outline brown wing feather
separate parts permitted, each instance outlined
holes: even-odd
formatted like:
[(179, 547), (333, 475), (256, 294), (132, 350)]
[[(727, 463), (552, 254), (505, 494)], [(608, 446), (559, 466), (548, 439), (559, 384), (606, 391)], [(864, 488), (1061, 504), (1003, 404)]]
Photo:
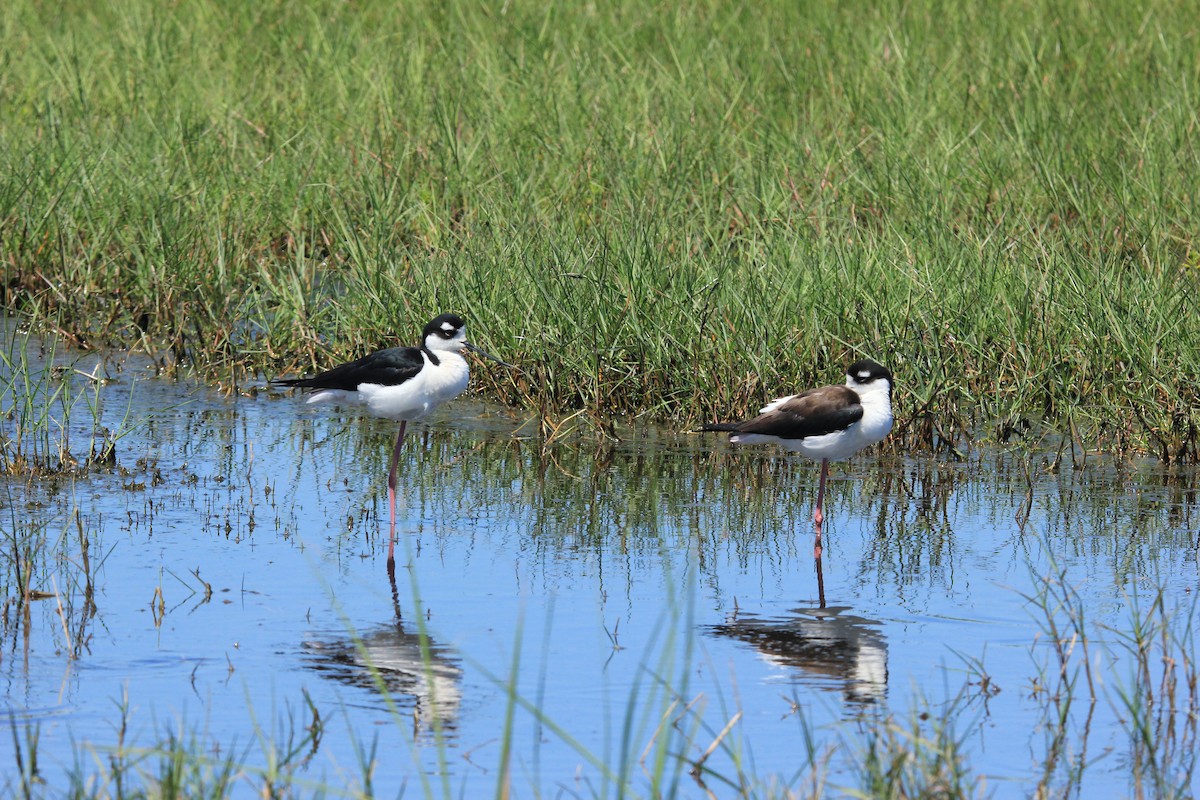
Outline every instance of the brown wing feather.
[(828, 386), (802, 392), (785, 402), (753, 419), (735, 426), (737, 432), (778, 436), (787, 439), (796, 439), (827, 434), (845, 429), (863, 417), (863, 410), (859, 397), (853, 390), (845, 386)]

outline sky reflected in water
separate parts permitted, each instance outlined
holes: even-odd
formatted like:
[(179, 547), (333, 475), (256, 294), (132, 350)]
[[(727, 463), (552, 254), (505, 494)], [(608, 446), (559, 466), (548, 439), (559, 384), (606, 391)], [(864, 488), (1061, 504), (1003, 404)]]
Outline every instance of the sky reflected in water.
[[(44, 597), (19, 614), (9, 562), (0, 668), (7, 718), (38, 729), (40, 769), (51, 788), (120, 741), (121, 705), (127, 708), (126, 744), (152, 745), (174, 730), (219, 758), (234, 749), (261, 767), (264, 743), (300, 738), (317, 713), (322, 735), (296, 758), (298, 775), (313, 786), (358, 787), (372, 751), (376, 792), (470, 796), (496, 790), (508, 735), (514, 794), (604, 794), (604, 768), (642, 790), (658, 745), (672, 752), (666, 785), (685, 797), (729, 790), (712, 776), (776, 777), (775, 787), (808, 785), (797, 771), (810, 747), (829, 754), (828, 786), (857, 786), (848, 759), (872, 720), (954, 709), (969, 762), (995, 796), (1026, 796), (1042, 781), (1047, 749), (1046, 700), (1058, 662), (1052, 632), (1068, 619), (1057, 598), (1071, 598), (1083, 610), (1098, 701), (1090, 713), (1072, 712), (1062, 780), (1076, 761), (1085, 762), (1083, 796), (1126, 796), (1130, 744), (1113, 699), (1135, 675), (1124, 636), (1157, 596), (1185, 626), (1197, 587), (1196, 473), (1144, 463), (1118, 465), (1093, 456), (1084, 466), (986, 449), (958, 462), (947, 456), (864, 456), (834, 468), (826, 500), (825, 544), (819, 577), (812, 555), (811, 504), (818, 474), (813, 464), (763, 448), (733, 448), (719, 438), (648, 427), (619, 428), (620, 441), (542, 443), (529, 419), (470, 401), (452, 403), (429, 425), (411, 428), (402, 460), (396, 580), (386, 574), (386, 462), (394, 429), (386, 422), (307, 407), (299, 396), (232, 396), (151, 378), (147, 364), (107, 362), (98, 413), (117, 439), (117, 467), (75, 479), (6, 479), (0, 492), (0, 527), (9, 552), (20, 538), (45, 542), (27, 567)], [(687, 772), (715, 740), (704, 786)], [(0, 737), (0, 764), (15, 764), (13, 736)], [(75, 413), (79, 441), (90, 435), (91, 414)], [(90, 588), (83, 567), (83, 538), (87, 541)]]

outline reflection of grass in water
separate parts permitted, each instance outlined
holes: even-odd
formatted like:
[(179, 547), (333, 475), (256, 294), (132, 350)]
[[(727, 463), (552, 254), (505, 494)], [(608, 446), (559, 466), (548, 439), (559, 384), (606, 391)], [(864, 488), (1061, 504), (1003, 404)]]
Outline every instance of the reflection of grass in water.
[[(810, 462), (765, 448), (736, 448), (695, 437), (677, 437), (655, 428), (620, 429), (623, 441), (599, 444), (586, 440), (544, 448), (538, 439), (475, 436), (466, 431), (419, 428), (401, 466), (408, 513), (422, 520), (473, 519), (502, 508), (504, 519), (529, 534), (534, 551), (550, 559), (604, 551), (619, 539), (621, 556), (653, 558), (663, 547), (686, 548), (698, 541), (701, 573), (710, 578), (722, 548), (732, 549), (742, 566), (760, 553), (791, 571), (808, 562), (804, 549), (812, 544), (811, 507), (817, 476)], [(868, 455), (834, 469), (827, 500), (834, 526), (864, 523), (872, 536), (861, 572), (881, 572), (895, 581), (912, 582), (950, 574), (962, 550), (953, 522), (961, 514), (979, 514), (991, 525), (1008, 529), (1015, 522), (1011, 499), (1032, 493), (1048, 534), (1056, 541), (1094, 540), (1123, 572), (1135, 567), (1141, 542), (1175, 552), (1192, 547), (1196, 513), (1191, 497), (1193, 472), (1161, 470), (1150, 461), (1127, 464), (1093, 457), (1082, 469), (1056, 462), (1056, 453), (973, 451), (964, 462)], [(385, 493), (380, 474), (393, 433), (370, 420), (357, 428), (304, 447), (303, 460), (338, 464), (322, 469), (322, 475), (353, 469), (357, 474), (354, 497), (378, 516)], [(312, 425), (296, 421), (294, 439), (311, 436)], [(1132, 468), (1143, 491), (1127, 493)], [(432, 526), (437, 535), (453, 535), (438, 523)], [(1130, 525), (1137, 525), (1139, 538), (1124, 535)], [(460, 493), (441, 491), (448, 485), (462, 486)], [(370, 530), (376, 521), (359, 514)]]
[[(642, 655), (646, 678), (628, 697), (610, 750), (590, 752), (578, 741), (570, 719), (554, 719), (539, 707), (538, 697), (521, 697), (514, 677), (530, 660), (521, 656), (519, 631), (510, 675), (495, 676), (509, 709), (495, 768), (497, 795), (523, 796), (529, 789), (516, 765), (523, 754), (511, 734), (519, 715), (531, 715), (551, 734), (576, 747), (598, 776), (588, 791), (599, 796), (689, 794), (692, 773), (719, 797), (731, 792), (760, 797), (817, 796), (824, 794), (907, 797), (954, 787), (968, 795), (982, 788), (963, 737), (987, 703), (986, 663), (968, 658), (968, 677), (947, 702), (917, 701), (912, 714), (874, 716), (839, 729), (836, 747), (808, 731), (795, 775), (763, 775), (754, 770), (753, 743), (742, 736), (737, 701), (689, 695), (687, 670), (675, 668), (690, 661), (691, 634), (664, 635), (676, 629), (691, 630), (681, 608), (665, 611), (659, 645)], [(526, 491), (523, 504), (543, 515), (528, 526), (550, 553), (571, 557), (575, 549), (603, 548), (619, 535), (635, 553), (649, 554), (721, 525), (697, 512), (696, 488), (732, 515), (727, 526), (733, 537), (749, 543), (778, 534), (776, 513), (753, 501), (770, 488), (794, 494), (811, 469), (785, 460), (737, 454), (738, 478), (730, 480), (727, 455), (679, 455), (667, 440), (655, 456), (564, 447), (548, 454), (534, 443), (486, 442), (463, 448), (461, 435), (434, 431), (409, 472), (416, 490), (441, 499), (430, 487), (469, 462), (463, 478), (476, 505), (496, 493)], [(1196, 673), (1189, 615), (1174, 614), (1160, 594), (1131, 614), (1129, 633), (1115, 646), (1098, 642), (1077, 595), (1053, 581), (1029, 599), (1045, 634), (1034, 647), (1038, 676), (1033, 694), (1046, 738), (1039, 789), (1063, 794), (1124, 756), (1148, 797), (1184, 795), (1195, 766)], [(253, 742), (220, 742), (220, 757), (211, 755), (212, 742), (180, 725), (159, 728), (147, 745), (81, 743), (75, 780), (83, 796), (111, 796), (116, 785), (133, 794), (181, 785), (194, 794), (211, 794), (232, 783), (276, 796), (370, 793), (376, 744), (355, 740), (359, 772), (335, 786), (319, 786), (305, 775), (329, 712), (305, 706), (265, 720)], [(1012, 495), (1028, 474), (1019, 460), (984, 469), (927, 464), (881, 467), (856, 512), (878, 517), (881, 552), (903, 559), (909, 534), (943, 560), (953, 561), (953, 545), (936, 537), (948, 504)], [(1044, 471), (1038, 503), (1047, 505), (1066, 532), (1135, 518), (1141, 537), (1181, 536), (1167, 509), (1113, 508), (1112, 496)], [(1095, 764), (1083, 751), (1092, 700), (1125, 708), (1129, 749)], [(1129, 673), (1107, 689), (1086, 674), (1106, 648), (1128, 656)], [(36, 725), (21, 727), (21, 776), (39, 763)], [(433, 776), (416, 794), (441, 797), (454, 787)], [(838, 487), (847, 508), (861, 492), (852, 481)], [(667, 541), (662, 519), (671, 516), (682, 539)], [(396, 728), (407, 735), (414, 721), (401, 713)], [(897, 518), (894, 510), (919, 507), (915, 519)], [(446, 745), (434, 743), (443, 762), (457, 755)], [(358, 447), (358, 436), (344, 436), (338, 446)], [(784, 537), (806, 530), (785, 521)], [(377, 451), (385, 454), (389, 437), (380, 432)], [(712, 548), (707, 536), (689, 546)], [(450, 495), (435, 502), (464, 502)], [(532, 774), (528, 780), (558, 777)]]
[(475, 337), (524, 371), (480, 370), (479, 381), (491, 395), (561, 415), (631, 413), (692, 420), (744, 413), (780, 389), (832, 381), (853, 352), (885, 359), (899, 378), (900, 443), (929, 445), (984, 420), (1002, 436), (1044, 416), (1088, 446), (1146, 447), (1165, 460), (1197, 457), (1198, 420), (1194, 176), (1192, 17), (1185, 4), (1101, 2), (945, 4), (926, 0), (863, 11), (843, 4), (689, 4), (665, 14), (652, 4), (624, 2), (556, 7), (431, 2), (245, 6), (131, 1), (100, 10), (74, 3), (52, 15), (30, 0), (3, 3), (8, 56), (0, 190), (0, 241), (7, 305), (38, 321), (53, 313), (81, 337), (163, 347), (207, 375), (241, 383), (247, 370), (320, 367), (360, 349), (408, 337), (438, 309), (469, 312)]
[[(508, 677), (483, 673), (505, 692), (507, 700), (505, 729), (500, 751), (501, 777), (497, 787), (497, 796), (524, 796), (526, 789), (515, 776), (513, 734), (516, 714), (528, 714), (536, 723), (535, 742), (546, 732), (561, 740), (597, 773), (597, 782), (588, 781), (590, 791), (600, 796), (675, 796), (684, 771), (690, 768), (699, 776), (706, 756), (697, 760), (694, 755), (696, 741), (706, 733), (701, 716), (694, 707), (708, 704), (704, 697), (689, 697), (688, 687), (693, 651), (693, 625), (684, 622), (681, 633), (681, 616), (687, 612), (673, 596), (658, 617), (656, 627), (662, 634), (654, 637), (641, 662), (644, 668), (633, 682), (620, 720), (603, 719), (603, 730), (620, 730), (618, 742), (606, 743), (603, 752), (593, 752), (572, 732), (572, 722), (553, 718), (539, 706), (537, 693), (531, 697), (519, 691), (520, 676), (527, 668), (522, 662), (522, 638), (523, 624), (519, 624)], [(552, 668), (545, 654), (551, 632), (552, 612), (542, 642), (543, 651), (537, 661), (542, 671)], [(725, 739), (726, 730), (711, 743), (714, 750)], [(615, 648), (620, 635), (605, 631)], [(585, 710), (582, 716), (597, 719), (592, 710)], [(533, 766), (538, 765), (538, 755), (533, 754)], [(544, 676), (539, 676), (538, 687), (544, 684)], [(520, 758), (521, 765), (529, 764), (527, 758)]]
[(0, 354), (0, 481), (7, 500), (0, 531), (0, 589), (18, 612), (14, 620), (4, 614), (5, 631), (29, 624), (29, 603), (37, 602), (53, 607), (61, 625), (64, 651), (76, 657), (86, 645), (88, 626), (96, 611), (92, 575), (104, 555), (91, 552), (95, 534), (77, 510), (68, 518), (55, 520), (40, 513), (23, 514), (18, 509), (35, 508), (42, 503), (34, 498), (43, 491), (54, 494), (74, 486), (73, 480), (85, 476), (90, 469), (115, 467), (117, 441), (134, 430), (130, 422), (133, 395), (114, 431), (102, 425), (103, 386), (106, 382), (97, 365), (91, 373), (79, 369), (79, 354), (63, 354), (55, 338), (32, 336), (6, 324), (8, 339)]
[[(663, 612), (663, 635), (644, 656), (644, 680), (633, 685), (618, 723), (619, 738), (601, 752), (593, 752), (575, 737), (571, 720), (554, 720), (516, 688), (524, 663), (519, 625), (509, 676), (490, 676), (506, 697), (507, 710), (496, 756), (494, 793), (496, 797), (527, 796), (545, 789), (543, 778), (559, 784), (566, 777), (536, 775), (537, 757), (522, 753), (519, 773), (514, 732), (517, 715), (529, 714), (543, 734), (560, 739), (595, 772), (585, 778), (586, 796), (667, 797), (691, 794), (769, 798), (844, 796), (869, 798), (978, 797), (987, 795), (987, 779), (972, 768), (967, 735), (986, 713), (988, 699), (1002, 689), (991, 684), (982, 659), (963, 657), (964, 670), (946, 670), (946, 676), (962, 675), (962, 685), (943, 702), (918, 698), (904, 718), (879, 709), (827, 730), (815, 731), (806, 720), (800, 699), (792, 706), (803, 735), (794, 770), (784, 775), (755, 773), (752, 743), (739, 735), (740, 710), (726, 700), (688, 692), (692, 645), (669, 631), (693, 629), (678, 619), (681, 607)], [(1029, 603), (1043, 622), (1045, 640), (1032, 649), (1039, 672), (1029, 696), (1039, 706), (1036, 727), (1045, 731), (1042, 775), (1036, 779), (1038, 796), (1068, 796), (1080, 791), (1086, 778), (1109, 781), (1116, 774), (1127, 776), (1129, 795), (1153, 798), (1187, 797), (1197, 765), (1197, 728), (1200, 717), (1200, 682), (1190, 625), (1195, 611), (1170, 608), (1161, 592), (1152, 592), (1148, 606), (1132, 604), (1130, 626), (1114, 648), (1094, 640), (1072, 589), (1052, 580)], [(269, 797), (329, 796), (368, 797), (380, 790), (373, 777), (379, 753), (376, 739), (364, 741), (351, 731), (358, 771), (326, 783), (308, 775), (328, 727), (325, 713), (304, 694), (302, 710), (289, 707), (266, 728), (258, 726), (253, 744), (213, 743), (182, 723), (165, 729), (151, 745), (126, 743), (131, 714), (129, 697), (118, 704), (117, 740), (112, 744), (76, 743), (76, 767), (69, 777), (74, 797), (154, 796), (217, 797), (243, 786)], [(1087, 751), (1092, 712), (1097, 702), (1118, 704), (1128, 746), (1099, 759)], [(38, 725), (14, 725), (18, 770), (8, 788), (38, 797)], [(412, 719), (397, 713), (396, 724), (413, 747), (436, 747), (443, 774), (413, 776), (423, 797), (453, 796), (455, 780), (443, 772), (450, 756), (444, 738), (418, 746)], [(1089, 660), (1128, 664), (1131, 672), (1101, 681), (1088, 680)]]
[(78, 658), (87, 651), (97, 611), (94, 576), (107, 554), (93, 552), (97, 535), (77, 512), (56, 530), (49, 521), (38, 518), (29, 519), (19, 516), (12, 485), (5, 482), (3, 487), (8, 494), (0, 524), (0, 596), (4, 597), (0, 617), (0, 630), (15, 650), (20, 640), (27, 653), (30, 639), (39, 625), (53, 632), (53, 645), (68, 658)]
[[(1053, 575), (1027, 601), (1044, 634), (1031, 648), (1037, 673), (1030, 687), (996, 687), (982, 659), (961, 655), (967, 676), (960, 690), (945, 705), (919, 703), (905, 720), (888, 715), (867, 726), (864, 733), (846, 739), (858, 752), (850, 767), (860, 781), (851, 794), (871, 798), (952, 797), (985, 796), (986, 780), (970, 767), (967, 734), (987, 712), (988, 699), (1001, 691), (1027, 691), (1039, 714), (1031, 729), (1044, 731), (1044, 751), (1032, 755), (1042, 766), (1034, 797), (1063, 797), (1080, 793), (1085, 778), (1108, 782), (1123, 777), (1129, 782), (1119, 792), (1135, 797), (1164, 798), (1190, 797), (1200, 755), (1200, 670), (1194, 649), (1195, 606), (1170, 607), (1162, 588), (1148, 590), (1149, 606), (1138, 596), (1131, 597), (1128, 629), (1115, 631), (1087, 622), (1082, 598), (1075, 589)], [(1098, 702), (1114, 705), (1127, 745), (1118, 753), (1089, 754), (1088, 745), (1094, 711)], [(1103, 640), (1114, 631), (1118, 635), (1115, 646)], [(1110, 671), (1116, 664), (1126, 668), (1125, 674)], [(1092, 674), (1098, 668), (1105, 670), (1103, 677)]]

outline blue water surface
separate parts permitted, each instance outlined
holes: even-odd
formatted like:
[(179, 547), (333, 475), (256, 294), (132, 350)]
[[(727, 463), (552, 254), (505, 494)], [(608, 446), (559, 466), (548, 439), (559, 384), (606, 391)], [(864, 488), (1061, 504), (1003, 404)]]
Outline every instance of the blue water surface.
[[(832, 471), (819, 577), (813, 551), (814, 465), (766, 448), (734, 448), (718, 438), (641, 425), (618, 426), (618, 441), (583, 434), (546, 443), (535, 420), (464, 398), (424, 426), (411, 426), (402, 461), (396, 570), (388, 576), (385, 469), (395, 427), (270, 391), (220, 391), (154, 377), (151, 361), (93, 356), (69, 365), (110, 381), (68, 378), (95, 398), (71, 409), (72, 452), (86, 451), (96, 420), (116, 437), (116, 467), (46, 479), (9, 476), (0, 491), (0, 527), (8, 554), (31, 537), (45, 543), (25, 567), (40, 598), (19, 604), (11, 554), (7, 560), (0, 680), (12, 736), (0, 737), (6, 792), (19, 791), (18, 754), (36, 735), (40, 795), (57, 796), (73, 782), (106, 782), (118, 757), (151, 786), (162, 764), (158, 749), (174, 736), (213, 765), (235, 758), (234, 794), (252, 796), (276, 778), (299, 794), (479, 797), (508, 784), (517, 797), (649, 795), (652, 779), (675, 797), (863, 792), (863, 754), (908, 730), (955, 743), (979, 794), (1014, 798), (1073, 785), (1085, 797), (1124, 797), (1134, 792), (1127, 687), (1163, 676), (1138, 673), (1130, 641), (1134, 619), (1161, 620), (1186, 649), (1197, 580), (1196, 473), (1146, 462), (1119, 463), (1072, 448), (1036, 454), (963, 445), (964, 455), (862, 455)], [(1179, 687), (1177, 714), (1165, 719), (1183, 732), (1187, 691)], [(1058, 715), (1067, 682), (1074, 703)]]

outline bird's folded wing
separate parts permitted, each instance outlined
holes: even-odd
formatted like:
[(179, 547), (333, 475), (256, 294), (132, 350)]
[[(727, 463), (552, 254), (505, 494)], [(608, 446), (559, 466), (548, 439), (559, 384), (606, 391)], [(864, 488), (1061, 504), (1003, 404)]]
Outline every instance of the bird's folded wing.
[(377, 351), (354, 361), (340, 365), (310, 378), (285, 380), (278, 383), (290, 386), (313, 389), (334, 389), (356, 391), (361, 384), (374, 384), (388, 386), (398, 385), (414, 377), (425, 365), (420, 349), (415, 347), (399, 347)]
[(863, 409), (858, 396), (854, 391), (844, 386), (829, 386), (807, 391), (771, 404), (766, 411), (755, 418), (737, 426), (737, 432), (769, 435), (784, 438), (803, 438), (831, 433), (844, 430), (863, 417)]

